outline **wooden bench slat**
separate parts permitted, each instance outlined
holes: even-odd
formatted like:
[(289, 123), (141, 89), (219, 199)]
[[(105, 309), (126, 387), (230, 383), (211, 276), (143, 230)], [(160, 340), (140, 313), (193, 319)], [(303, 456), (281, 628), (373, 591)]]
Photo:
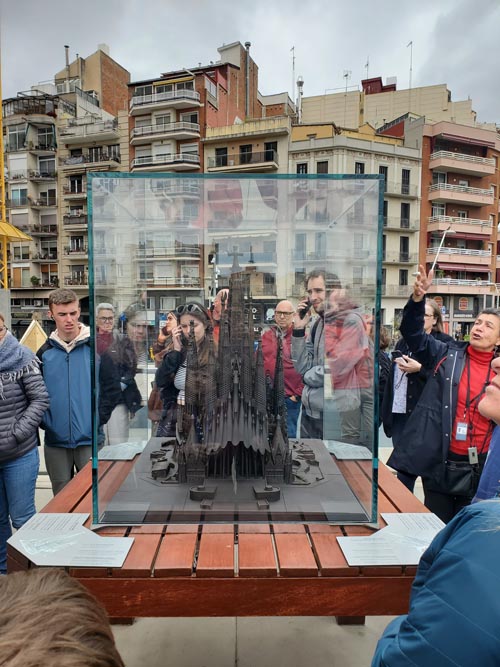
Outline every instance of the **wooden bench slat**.
[(277, 572), (276, 560), (273, 546), (271, 534), (255, 534), (239, 533), (239, 539), (238, 552), (239, 574), (241, 577), (256, 576), (276, 576)]
[(304, 534), (287, 534), (279, 533), (274, 535), (278, 558), (280, 572), (281, 576), (298, 577), (309, 576), (314, 577), (318, 575), (318, 568), (307, 536), (304, 531)]
[(311, 536), (313, 547), (320, 565), (320, 570), (323, 576), (357, 576), (359, 573), (359, 567), (350, 567), (346, 560), (334, 534), (314, 533)]
[(122, 567), (120, 568), (113, 568), (111, 571), (113, 577), (121, 578), (128, 577), (151, 577), (152, 567), (161, 537), (160, 535), (150, 534), (138, 534), (134, 536), (134, 541)]
[(161, 543), (154, 565), (154, 577), (189, 576), (192, 574), (194, 556), (197, 539), (197, 533), (166, 534)]
[(229, 577), (234, 577), (234, 537), (233, 533), (219, 533), (215, 534), (202, 532), (199, 551), (196, 573), (198, 577), (218, 577), (222, 576)]

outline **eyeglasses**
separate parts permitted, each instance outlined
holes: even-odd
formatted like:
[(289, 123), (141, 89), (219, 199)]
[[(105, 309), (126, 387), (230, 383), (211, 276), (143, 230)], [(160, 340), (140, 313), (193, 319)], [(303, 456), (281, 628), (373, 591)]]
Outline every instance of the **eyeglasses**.
[(98, 318), (101, 322), (105, 322), (111, 323), (114, 321), (114, 317), (105, 317), (103, 316)]
[(425, 313), (424, 316), (425, 317), (430, 318), (428, 317), (432, 318), (436, 316), (433, 314), (429, 314)]
[(198, 312), (202, 314), (206, 318), (207, 316), (206, 311), (199, 305), (195, 303), (190, 303), (183, 305), (179, 305), (175, 310), (176, 315), (179, 317), (184, 314), (189, 313), (194, 313)]
[(275, 311), (275, 316), (282, 317), (290, 316), (294, 314), (294, 312), (292, 311)]

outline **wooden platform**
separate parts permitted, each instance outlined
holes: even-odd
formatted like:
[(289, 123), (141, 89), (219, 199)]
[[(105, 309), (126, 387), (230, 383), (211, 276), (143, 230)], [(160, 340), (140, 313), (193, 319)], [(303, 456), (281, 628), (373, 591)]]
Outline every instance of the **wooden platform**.
[[(336, 535), (360, 535), (374, 533), (370, 527), (293, 524), (223, 525), (152, 525), (103, 528), (98, 534), (113, 536), (134, 536), (134, 543), (122, 568), (73, 568), (68, 571), (83, 583), (105, 606), (110, 616), (117, 618), (148, 617), (331, 615), (360, 622), (365, 615), (392, 615), (406, 612), (416, 566), (352, 567), (348, 565), (336, 540)], [(91, 469), (90, 463), (44, 508), (43, 512), (92, 512)], [(421, 502), (403, 486), (384, 465), (379, 466), (379, 512), (427, 512)], [(111, 498), (127, 475), (134, 462), (100, 462), (99, 471), (100, 497)], [(355, 493), (360, 496), (370, 493), (368, 473), (371, 462), (338, 462)], [(8, 571), (26, 570), (32, 566), (30, 561), (8, 546)]]

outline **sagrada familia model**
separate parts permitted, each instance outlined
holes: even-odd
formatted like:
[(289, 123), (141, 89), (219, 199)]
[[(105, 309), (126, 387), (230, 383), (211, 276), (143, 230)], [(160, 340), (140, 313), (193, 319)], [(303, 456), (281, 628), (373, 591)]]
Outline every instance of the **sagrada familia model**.
[(215, 480), (232, 480), (235, 488), (239, 480), (259, 480), (265, 483), (254, 487), (255, 498), (265, 503), (280, 498), (280, 485), (292, 483), (292, 448), (287, 436), (282, 351), (282, 342), (278, 339), (274, 383), (265, 377), (261, 340), (255, 336), (250, 296), (250, 274), (240, 268), (235, 251), (227, 300), (223, 305), (217, 350), (210, 333), (208, 362), (201, 366), (192, 329), (189, 336), (186, 366), (185, 404), (178, 407), (177, 436), (172, 445), (169, 457), (161, 451), (152, 452), (152, 477), (166, 482), (170, 480), (189, 484), (191, 499), (209, 503), (216, 493)]

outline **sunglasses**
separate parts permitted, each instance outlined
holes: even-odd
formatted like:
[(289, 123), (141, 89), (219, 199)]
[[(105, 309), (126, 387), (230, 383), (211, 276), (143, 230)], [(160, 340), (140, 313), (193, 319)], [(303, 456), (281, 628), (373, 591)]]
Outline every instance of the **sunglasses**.
[(194, 303), (183, 305), (178, 306), (175, 310), (176, 315), (179, 317), (184, 314), (189, 313), (195, 313), (197, 312), (202, 314), (207, 319), (207, 313), (202, 307)]

